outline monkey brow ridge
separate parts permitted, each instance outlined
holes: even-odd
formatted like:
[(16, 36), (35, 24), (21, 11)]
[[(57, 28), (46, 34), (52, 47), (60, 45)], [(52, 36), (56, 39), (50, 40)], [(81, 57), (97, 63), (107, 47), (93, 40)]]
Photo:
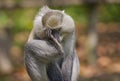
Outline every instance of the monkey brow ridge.
[(43, 17), (42, 22), (44, 26), (49, 26), (47, 27), (53, 28), (58, 27), (61, 23), (62, 25), (63, 14), (59, 12), (55, 11), (57, 12), (53, 11), (55, 12), (51, 11), (53, 12), (47, 12)]
[(48, 18), (47, 25), (51, 27), (55, 27), (61, 24), (60, 20), (58, 20), (60, 19), (56, 17), (55, 19), (55, 17), (51, 17), (49, 20)]

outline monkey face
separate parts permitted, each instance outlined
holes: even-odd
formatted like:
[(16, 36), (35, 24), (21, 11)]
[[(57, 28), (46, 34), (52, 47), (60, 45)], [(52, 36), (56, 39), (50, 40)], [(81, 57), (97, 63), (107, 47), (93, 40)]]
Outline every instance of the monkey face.
[(60, 37), (61, 32), (61, 28), (53, 29), (48, 28), (47, 27), (46, 32), (47, 37), (53, 40), (55, 39), (56, 40), (60, 43), (61, 41), (61, 37), (60, 39), (61, 35)]
[(61, 28), (57, 29), (53, 29), (47, 28), (46, 30), (46, 34), (47, 36), (53, 43), (58, 50), (60, 54), (64, 55), (64, 51), (63, 48), (61, 44), (60, 35)]
[(52, 31), (52, 35), (59, 41), (57, 42), (61, 42), (60, 36), (61, 30), (61, 28), (57, 28), (59, 29), (53, 29)]

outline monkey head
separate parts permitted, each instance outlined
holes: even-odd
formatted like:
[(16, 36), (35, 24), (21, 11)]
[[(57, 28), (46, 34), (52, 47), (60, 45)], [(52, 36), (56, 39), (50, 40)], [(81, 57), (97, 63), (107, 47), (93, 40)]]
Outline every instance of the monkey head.
[(53, 36), (53, 38), (57, 39), (58, 42), (60, 42), (60, 32), (62, 27), (63, 15), (60, 11), (49, 11), (51, 12), (47, 12), (42, 18), (42, 23), (43, 25), (46, 29), (46, 33), (47, 37), (52, 38), (51, 36)]
[(45, 36), (49, 37), (53, 36), (56, 40), (57, 39), (58, 42), (61, 42), (64, 37), (67, 37), (65, 36), (69, 35), (69, 33), (73, 32), (75, 28), (74, 27), (74, 22), (72, 18), (68, 15), (65, 13), (63, 12), (65, 11), (55, 10), (51, 9), (46, 6), (44, 6), (40, 11), (36, 17), (34, 23), (34, 32), (37, 36), (38, 37), (47, 37)]

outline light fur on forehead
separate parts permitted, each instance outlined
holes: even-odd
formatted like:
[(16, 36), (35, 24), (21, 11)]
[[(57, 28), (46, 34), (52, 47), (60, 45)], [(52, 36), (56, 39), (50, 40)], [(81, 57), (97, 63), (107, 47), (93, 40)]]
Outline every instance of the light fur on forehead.
[(47, 12), (42, 18), (42, 22), (45, 27), (48, 27), (52, 29), (57, 28), (59, 28), (62, 23), (63, 15), (61, 12), (55, 11), (50, 11), (52, 12)]

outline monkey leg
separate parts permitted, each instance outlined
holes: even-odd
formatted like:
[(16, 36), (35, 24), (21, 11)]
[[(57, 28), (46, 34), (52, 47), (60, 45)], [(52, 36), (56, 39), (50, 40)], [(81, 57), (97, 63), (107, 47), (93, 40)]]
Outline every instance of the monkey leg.
[(33, 81), (50, 81), (47, 75), (46, 70), (46, 65), (47, 64), (43, 63), (35, 58), (30, 54), (28, 55), (27, 53), (25, 56), (25, 63), (26, 69), (28, 73), (32, 80)]
[(48, 63), (47, 69), (47, 73), (48, 77), (50, 80), (51, 81), (63, 81), (63, 77), (60, 69), (57, 63), (50, 63), (49, 65)]

